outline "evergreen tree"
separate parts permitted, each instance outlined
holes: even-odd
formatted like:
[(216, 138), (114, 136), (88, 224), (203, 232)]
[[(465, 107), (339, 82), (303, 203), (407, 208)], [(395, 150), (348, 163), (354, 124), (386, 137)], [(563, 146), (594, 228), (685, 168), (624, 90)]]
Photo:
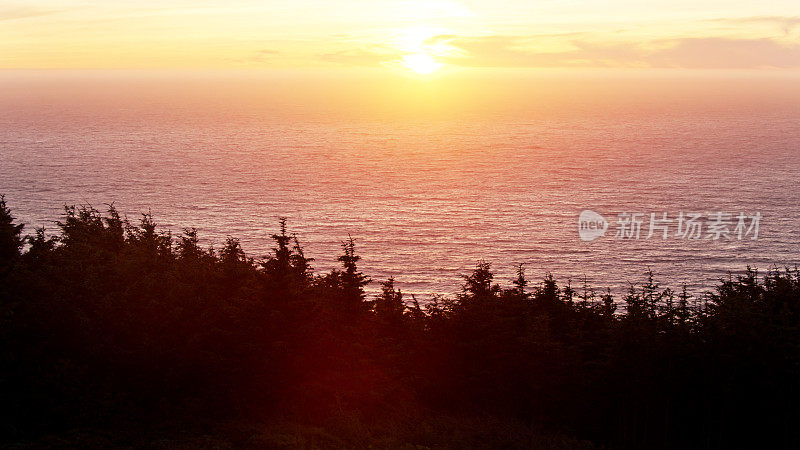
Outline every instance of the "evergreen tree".
[(389, 324), (399, 324), (403, 321), (404, 312), (406, 308), (403, 299), (403, 294), (399, 289), (395, 289), (394, 278), (391, 277), (381, 284), (381, 293), (378, 295), (374, 304), (374, 309), (376, 316), (381, 322)]
[(370, 283), (370, 279), (358, 270), (357, 263), (361, 258), (355, 253), (355, 242), (351, 236), (348, 240), (342, 243), (343, 254), (338, 257), (338, 261), (342, 263), (344, 269), (340, 274), (340, 285), (342, 298), (345, 308), (355, 311), (361, 310), (364, 304), (365, 296), (364, 287)]
[(530, 298), (530, 293), (526, 292), (526, 289), (529, 283), (525, 275), (524, 264), (520, 263), (517, 267), (516, 277), (512, 281), (515, 290), (518, 296), (522, 299), (526, 299)]
[(493, 283), (494, 276), (488, 263), (480, 260), (477, 266), (469, 276), (463, 276), (465, 282), (462, 288), (463, 292), (462, 297), (467, 300), (488, 300), (494, 298), (500, 291), (499, 285)]
[(6, 204), (5, 197), (0, 194), (0, 270), (4, 270), (15, 260), (19, 257), (24, 241), (24, 237), (22, 236), (23, 224), (15, 224), (15, 219)]

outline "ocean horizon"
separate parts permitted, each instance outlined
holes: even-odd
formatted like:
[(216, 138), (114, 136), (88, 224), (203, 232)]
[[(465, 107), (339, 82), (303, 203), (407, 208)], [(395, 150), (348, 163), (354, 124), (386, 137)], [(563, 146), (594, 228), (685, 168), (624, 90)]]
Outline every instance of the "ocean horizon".
[[(526, 73), (454, 77), (457, 81), (408, 96), (399, 87), (384, 91), (371, 75), (344, 75), (320, 79), (281, 73), (239, 75), (185, 72), (5, 72), (0, 97), (0, 191), (29, 232), (39, 225), (53, 232), (64, 205), (90, 205), (103, 211), (111, 203), (135, 223), (143, 212), (150, 212), (162, 229), (179, 235), (185, 227), (197, 227), (202, 244), (220, 246), (227, 236), (238, 237), (248, 255), (258, 258), (269, 253), (279, 217), (287, 217), (289, 230), (298, 236), (319, 273), (336, 267), (342, 241), (352, 236), (374, 290), (390, 276), (404, 292), (454, 294), (479, 259), (491, 263), (501, 284), (508, 285), (520, 263), (534, 281), (549, 274), (578, 290), (583, 284), (621, 294), (632, 284), (644, 282), (647, 269), (675, 290), (685, 283), (698, 296), (730, 273), (739, 274), (749, 266), (763, 270), (797, 266), (800, 247), (796, 237), (800, 214), (796, 180), (800, 170), (800, 91), (794, 78), (785, 75), (701, 74), (705, 82), (681, 74), (627, 75), (612, 72), (578, 76)], [(699, 240), (677, 236), (677, 218), (692, 213), (700, 214), (708, 227), (711, 214), (731, 214), (730, 231), (735, 230), (737, 214), (761, 215), (758, 236), (712, 238), (704, 229)], [(587, 243), (578, 233), (578, 217), (583, 210), (597, 211), (610, 225), (604, 237)], [(621, 213), (642, 214), (639, 238), (615, 239)], [(659, 231), (647, 239), (651, 212), (672, 222), (666, 240)]]

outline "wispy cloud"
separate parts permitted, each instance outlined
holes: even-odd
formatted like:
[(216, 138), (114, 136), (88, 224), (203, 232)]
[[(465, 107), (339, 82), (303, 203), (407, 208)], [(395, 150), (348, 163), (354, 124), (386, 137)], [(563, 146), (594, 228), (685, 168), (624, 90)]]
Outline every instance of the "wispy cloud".
[(632, 67), (691, 68), (697, 69), (716, 68), (746, 69), (751, 68), (800, 68), (800, 44), (786, 44), (772, 39), (692, 38), (666, 39), (636, 42), (602, 43), (587, 39), (569, 39), (565, 42), (569, 48), (557, 51), (543, 51), (537, 49), (537, 42), (542, 36), (485, 36), (481, 37), (447, 37), (447, 44), (461, 50), (463, 56), (449, 58), (450, 62), (465, 66), (508, 67)]
[(281, 53), (280, 51), (272, 49), (260, 49), (255, 51), (253, 55), (247, 60), (250, 62), (263, 62), (268, 61)]
[(709, 22), (713, 22), (736, 26), (745, 25), (764, 25), (777, 27), (787, 34), (791, 33), (795, 28), (800, 27), (800, 16), (753, 16), (755, 17), (733, 18), (721, 18), (708, 20)]
[(651, 55), (649, 59), (653, 66), (704, 68), (800, 68), (800, 44), (787, 45), (770, 39), (736, 39), (714, 38), (697, 38), (676, 40), (675, 45)]
[(5, 6), (7, 7), (0, 6), (0, 21), (5, 20), (9, 20), (33, 17), (55, 13), (55, 10), (48, 10), (27, 6)]
[[(549, 67), (572, 66), (598, 66), (642, 64), (646, 53), (645, 49), (636, 44), (627, 43), (611, 44), (598, 44), (589, 39), (578, 39), (583, 33), (566, 33), (560, 35), (550, 34), (546, 35), (512, 36), (448, 37), (447, 44), (461, 50), (461, 56), (450, 58), (453, 63), (466, 66), (495, 67)], [(550, 38), (566, 38), (563, 42), (560, 50), (545, 50), (544, 41)]]
[(395, 50), (381, 48), (377, 49), (370, 49), (359, 48), (324, 53), (317, 55), (321, 60), (334, 63), (357, 66), (376, 66), (388, 60), (397, 59), (403, 55)]

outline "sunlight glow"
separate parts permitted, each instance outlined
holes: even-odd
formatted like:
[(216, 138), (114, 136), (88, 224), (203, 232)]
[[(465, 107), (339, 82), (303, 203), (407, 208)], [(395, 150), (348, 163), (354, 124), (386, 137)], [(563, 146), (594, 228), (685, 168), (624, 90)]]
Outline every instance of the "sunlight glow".
[(291, 6), (285, 2), (189, 0), (105, 0), (102, 8), (87, 7), (88, 0), (0, 0), (0, 68), (81, 69), (152, 69), (175, 68), (208, 69), (356, 69), (385, 67), (408, 72), (403, 55), (429, 55), (407, 57), (411, 60), (427, 60), (424, 71), (436, 70), (429, 60), (445, 64), (445, 69), (542, 69), (546, 68), (751, 70), (800, 70), (800, 27), (797, 16), (797, 0), (746, 1), (700, 0), (656, 0), (647, 3), (630, 0), (579, 0), (575, 1), (483, 0), (314, 0)]
[(402, 60), (403, 65), (417, 74), (424, 75), (430, 74), (435, 72), (442, 68), (445, 65), (436, 61), (432, 56), (425, 53), (415, 53), (411, 54), (405, 55)]

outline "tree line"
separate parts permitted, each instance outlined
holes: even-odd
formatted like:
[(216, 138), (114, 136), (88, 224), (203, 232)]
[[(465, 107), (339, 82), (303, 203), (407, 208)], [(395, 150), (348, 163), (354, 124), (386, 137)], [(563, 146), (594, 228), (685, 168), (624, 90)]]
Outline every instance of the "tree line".
[[(0, 433), (8, 442), (81, 427), (126, 427), (239, 420), (287, 420), (319, 424), (335, 415), (351, 414), (371, 425), (404, 420), (418, 429), (427, 418), (446, 417), (514, 423), (614, 448), (716, 448), (749, 445), (795, 448), (800, 441), (797, 424), (800, 395), (800, 273), (795, 269), (772, 270), (762, 274), (749, 268), (743, 276), (724, 278), (712, 293), (696, 298), (686, 292), (661, 288), (650, 273), (621, 298), (584, 286), (559, 285), (551, 276), (531, 283), (522, 265), (505, 287), (495, 280), (489, 263), (481, 262), (464, 279), (460, 295), (434, 297), (421, 301), (398, 290), (392, 278), (380, 281), (380, 294), (368, 296), (364, 287), (375, 281), (360, 271), (354, 240), (343, 242), (339, 268), (320, 274), (282, 218), (269, 255), (253, 259), (232, 236), (219, 248), (202, 248), (195, 228), (176, 236), (159, 229), (149, 213), (133, 224), (112, 206), (104, 213), (90, 207), (66, 207), (53, 235), (40, 228), (27, 235), (2, 199), (0, 203), (0, 403), (3, 414)], [(481, 441), (461, 442), (459, 446), (496, 446), (530, 448), (511, 433)], [(421, 445), (434, 445), (425, 436), (408, 433), (402, 439)]]

